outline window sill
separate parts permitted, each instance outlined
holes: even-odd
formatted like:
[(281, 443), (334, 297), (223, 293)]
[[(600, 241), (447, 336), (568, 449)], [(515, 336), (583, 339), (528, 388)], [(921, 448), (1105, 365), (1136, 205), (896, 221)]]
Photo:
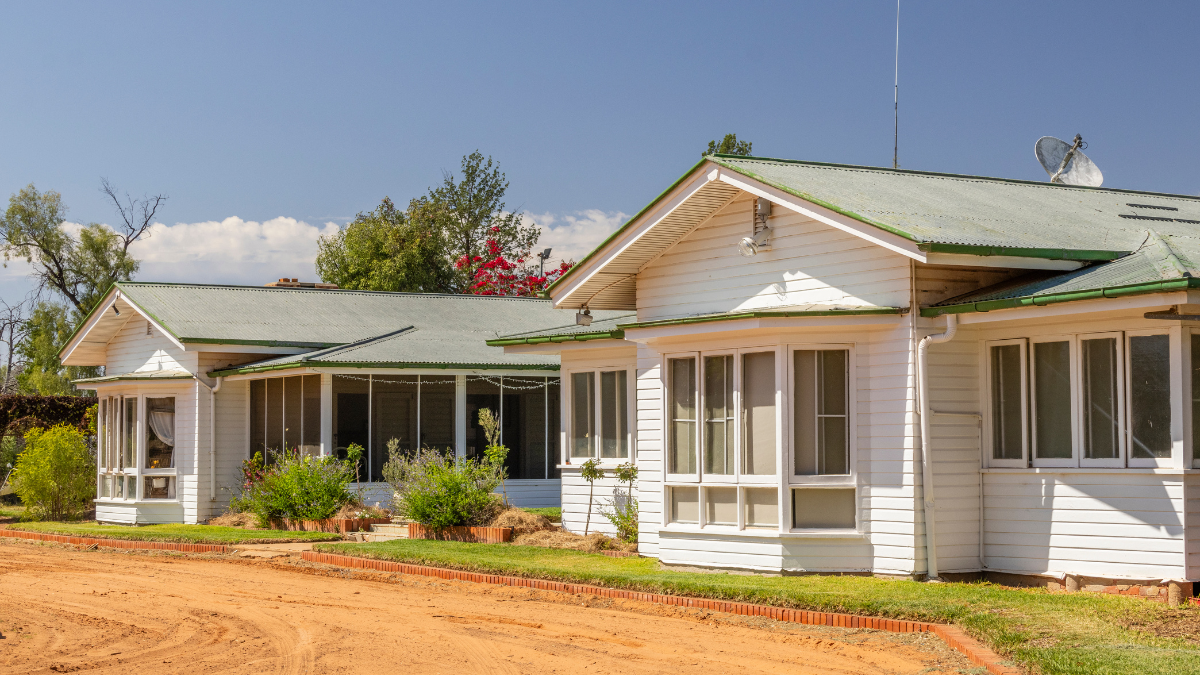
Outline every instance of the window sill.
[(115, 498), (98, 498), (93, 500), (94, 503), (115, 506), (136, 506), (166, 504), (180, 504), (179, 498), (173, 499), (150, 499), (134, 500)]
[(678, 534), (788, 539), (866, 539), (867, 533), (851, 529), (820, 529), (794, 530), (783, 532), (772, 529), (757, 529), (753, 528), (739, 529), (732, 527), (713, 526), (709, 527), (700, 527), (692, 525), (672, 525), (659, 528), (659, 534)]
[[(623, 464), (630, 463), (631, 459), (623, 459), (602, 461), (597, 466), (604, 469), (614, 469)], [(582, 463), (588, 460), (584, 460), (578, 464), (560, 464), (556, 465), (557, 469), (577, 470), (581, 468)]]

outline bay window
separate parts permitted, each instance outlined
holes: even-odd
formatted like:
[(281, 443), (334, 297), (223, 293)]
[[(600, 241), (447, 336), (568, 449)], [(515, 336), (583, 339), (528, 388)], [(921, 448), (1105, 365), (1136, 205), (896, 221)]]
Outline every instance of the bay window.
[(1118, 332), (1062, 335), (990, 342), (984, 347), (987, 360), (987, 455), (990, 467), (1144, 467), (1167, 466), (1173, 451), (1172, 428), (1171, 374), (1176, 362), (1167, 329)]
[(160, 500), (176, 500), (177, 494), (175, 396), (102, 396), (98, 402), (97, 433), (98, 482), (96, 499), (105, 501)]
[[(846, 346), (822, 346), (805, 348), (759, 347), (665, 355), (663, 371), (666, 463), (666, 524), (729, 530), (855, 529), (856, 500), (850, 386), (851, 356)], [(849, 521), (841, 517), (847, 493), (851, 505)], [(837, 504), (825, 505), (831, 496)]]
[(618, 463), (629, 460), (632, 442), (629, 382), (628, 371), (621, 369), (598, 369), (570, 373), (570, 454), (568, 461), (574, 464), (592, 458), (605, 462)]

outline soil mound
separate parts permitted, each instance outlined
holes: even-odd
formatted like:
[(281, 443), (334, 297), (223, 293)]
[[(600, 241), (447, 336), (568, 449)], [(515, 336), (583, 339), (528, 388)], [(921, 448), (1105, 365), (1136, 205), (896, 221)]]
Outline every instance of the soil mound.
[(251, 513), (238, 513), (228, 512), (217, 517), (210, 519), (207, 524), (210, 525), (241, 528), (244, 529), (259, 529), (257, 523), (257, 519), (255, 515)]
[(515, 535), (512, 542), (516, 545), (536, 546), (548, 548), (557, 548), (578, 550), (593, 553), (606, 550), (623, 551), (636, 551), (636, 544), (631, 544), (612, 538), (600, 533), (591, 533), (586, 537), (556, 528), (552, 530), (543, 530)]
[(488, 527), (506, 527), (513, 528), (514, 537), (535, 532), (557, 529), (550, 520), (543, 515), (530, 513), (518, 508), (511, 508), (502, 512), (489, 522)]

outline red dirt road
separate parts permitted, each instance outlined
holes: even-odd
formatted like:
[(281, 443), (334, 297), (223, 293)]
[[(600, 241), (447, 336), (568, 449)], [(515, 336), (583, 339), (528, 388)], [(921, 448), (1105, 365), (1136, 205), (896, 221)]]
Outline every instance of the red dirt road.
[(805, 626), (634, 602), (341, 569), (307, 563), (295, 559), (251, 560), (228, 557), (74, 550), (64, 547), (0, 539), (0, 673), (304, 673), (681, 673), (925, 674), (975, 672), (971, 664), (931, 634), (896, 635), (877, 631)]

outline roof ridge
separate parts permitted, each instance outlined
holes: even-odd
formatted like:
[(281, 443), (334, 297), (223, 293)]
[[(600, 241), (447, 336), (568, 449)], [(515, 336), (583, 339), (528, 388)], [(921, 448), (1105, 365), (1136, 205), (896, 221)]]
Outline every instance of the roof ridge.
[(409, 326), (378, 335), (362, 339), (348, 343), (306, 353), (299, 360), (303, 362), (318, 356), (322, 356), (344, 350), (362, 347), (370, 343), (387, 339), (393, 337), (415, 330), (414, 324)]
[(1138, 249), (1139, 253), (1152, 248), (1158, 256), (1149, 256), (1149, 261), (1163, 279), (1187, 277), (1195, 276), (1192, 269), (1176, 252), (1166, 239), (1153, 230), (1147, 229), (1146, 238)]
[(1043, 187), (1057, 189), (1073, 189), (1164, 197), (1200, 201), (1200, 196), (1192, 195), (1135, 190), (1124, 188), (1080, 186), (1024, 179), (906, 169), (802, 160), (753, 156), (715, 154), (707, 156), (724, 160), (772, 162), (783, 164), (795, 164), (821, 168), (851, 170), (910, 175), (935, 178), (986, 181)]
[(332, 293), (350, 293), (384, 296), (439, 297), (450, 298), (529, 301), (548, 302), (545, 298), (522, 296), (482, 295), (466, 293), (446, 293), (391, 291), (377, 291), (358, 289), (328, 289), (285, 287), (273, 287), (250, 285), (147, 281), (119, 281), (113, 284), (123, 288), (131, 286), (144, 286), (183, 287), (205, 289), (221, 289), (274, 292), (317, 293), (325, 294)]

